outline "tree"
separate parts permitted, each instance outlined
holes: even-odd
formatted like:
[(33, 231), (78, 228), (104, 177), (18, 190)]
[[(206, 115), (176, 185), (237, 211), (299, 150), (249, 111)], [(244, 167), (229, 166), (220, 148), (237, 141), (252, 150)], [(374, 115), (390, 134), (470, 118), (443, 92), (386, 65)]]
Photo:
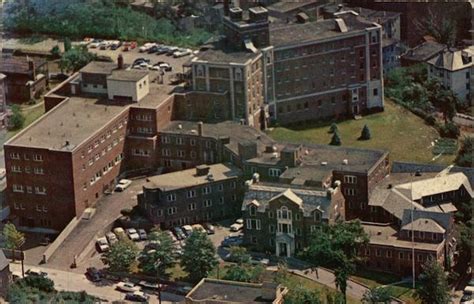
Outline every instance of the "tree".
[(63, 54), (59, 62), (59, 66), (62, 71), (71, 71), (75, 72), (79, 70), (97, 57), (95, 54), (88, 52), (86, 47), (74, 47), (69, 50)]
[(153, 230), (149, 235), (149, 240), (158, 244), (155, 249), (149, 250), (144, 250), (139, 260), (141, 269), (145, 272), (154, 275), (161, 276), (165, 275), (167, 269), (173, 266), (176, 262), (176, 255), (174, 246), (171, 237), (167, 234), (159, 230)]
[(12, 250), (13, 261), (15, 261), (15, 256), (14, 251), (19, 249), (25, 242), (25, 235), (17, 230), (14, 224), (10, 223), (7, 223), (4, 227), (3, 232), (3, 236), (5, 240), (5, 247)]
[(458, 103), (456, 95), (450, 90), (443, 90), (438, 94), (437, 99), (437, 104), (443, 114), (445, 121), (445, 123), (452, 120), (456, 113), (456, 104)]
[(365, 304), (387, 304), (391, 302), (391, 294), (390, 289), (386, 287), (379, 286), (370, 289), (365, 292), (361, 301)]
[(464, 137), (461, 143), (461, 147), (459, 151), (455, 161), (457, 165), (466, 167), (470, 167), (470, 168), (474, 166), (474, 137)]
[(440, 132), (441, 136), (444, 137), (456, 139), (460, 134), (460, 132), (459, 128), (455, 123), (451, 122), (447, 122), (441, 127)]
[(185, 271), (189, 272), (189, 278), (193, 281), (198, 281), (202, 278), (207, 276), (218, 264), (216, 256), (216, 250), (213, 244), (210, 240), (205, 232), (196, 230), (185, 240), (184, 251), (181, 260), (181, 265)]
[(338, 128), (336, 123), (332, 123), (329, 129), (329, 133), (333, 134), (334, 133), (338, 132)]
[(51, 56), (53, 59), (57, 59), (61, 57), (61, 53), (60, 49), (58, 45), (57, 45), (53, 47), (52, 48), (50, 51)]
[(371, 138), (371, 134), (370, 130), (366, 124), (365, 124), (361, 132), (360, 139), (363, 140), (369, 140)]
[(450, 290), (445, 272), (441, 265), (436, 261), (429, 258), (422, 266), (423, 270), (418, 279), (416, 291), (416, 295), (423, 303), (432, 304), (446, 304), (450, 302)]
[(226, 280), (236, 281), (243, 282), (250, 282), (257, 283), (261, 281), (261, 277), (265, 269), (262, 265), (258, 265), (254, 266), (249, 264), (232, 264), (227, 267), (226, 273), (223, 278)]
[(64, 40), (64, 52), (69, 52), (67, 51), (71, 50), (72, 46), (71, 41), (69, 37), (65, 37)]
[(422, 35), (430, 35), (434, 37), (437, 42), (448, 45), (449, 48), (455, 45), (457, 32), (457, 26), (456, 19), (451, 17), (457, 15), (454, 10), (450, 9), (448, 10), (449, 6), (443, 6), (443, 10), (436, 9), (430, 6), (427, 11), (427, 13), (423, 15), (423, 17), (414, 21), (415, 29)]
[(251, 256), (247, 253), (247, 249), (245, 247), (237, 246), (231, 246), (229, 249), (229, 253), (231, 261), (236, 263), (240, 265), (245, 264), (250, 262)]
[(329, 226), (323, 226), (321, 230), (316, 233), (311, 234), (309, 241), (309, 246), (301, 253), (301, 257), (313, 265), (320, 266), (324, 266), (335, 270), (336, 284), (339, 290), (343, 293), (344, 299), (347, 286), (346, 282), (348, 278), (355, 270), (355, 266), (358, 259), (358, 252), (361, 247), (368, 243), (369, 238), (361, 226), (360, 221), (359, 220), (347, 222), (338, 221), (335, 225)]
[(289, 292), (286, 297), (285, 295), (285, 299), (284, 303), (287, 304), (319, 304), (323, 303), (321, 300), (321, 296), (319, 292), (316, 290), (311, 290), (307, 288), (305, 288), (301, 286), (297, 286), (289, 291)]
[(339, 146), (341, 145), (341, 140), (339, 136), (338, 132), (335, 132), (332, 137), (331, 140), (330, 145)]
[(20, 129), (23, 127), (25, 120), (25, 118), (19, 106), (15, 104), (11, 106), (12, 114), (9, 119), (9, 125), (10, 129), (15, 130)]
[(103, 262), (109, 267), (111, 271), (118, 272), (129, 272), (134, 264), (135, 266), (137, 256), (139, 251), (136, 245), (133, 241), (126, 239), (119, 239), (118, 242), (114, 243), (111, 247), (109, 251), (104, 254), (102, 258)]

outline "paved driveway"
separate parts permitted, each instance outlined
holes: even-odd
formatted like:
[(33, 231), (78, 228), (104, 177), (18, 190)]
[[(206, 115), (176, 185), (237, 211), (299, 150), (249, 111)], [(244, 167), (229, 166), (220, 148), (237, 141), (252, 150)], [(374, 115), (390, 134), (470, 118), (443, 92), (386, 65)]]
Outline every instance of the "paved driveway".
[(95, 247), (89, 245), (98, 237), (102, 237), (116, 219), (121, 216), (120, 211), (125, 208), (131, 208), (137, 204), (136, 196), (142, 189), (145, 179), (138, 179), (133, 181), (132, 185), (123, 192), (114, 193), (104, 197), (97, 203), (95, 215), (89, 220), (81, 220), (80, 222), (53, 255), (45, 266), (46, 267), (64, 270), (68, 270), (73, 262), (75, 254), (79, 256), (84, 250), (90, 250), (90, 256), (95, 251)]

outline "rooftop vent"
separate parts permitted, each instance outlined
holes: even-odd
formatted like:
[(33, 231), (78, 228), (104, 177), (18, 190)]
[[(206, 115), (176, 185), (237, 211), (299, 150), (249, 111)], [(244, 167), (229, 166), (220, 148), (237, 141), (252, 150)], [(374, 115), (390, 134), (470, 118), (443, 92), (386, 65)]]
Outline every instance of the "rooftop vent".
[(196, 175), (199, 176), (204, 176), (208, 174), (209, 174), (210, 168), (210, 167), (205, 165), (201, 165), (196, 167)]
[(322, 167), (323, 166), (327, 166), (329, 164), (326, 162), (321, 162)]
[(178, 129), (181, 130), (182, 128), (182, 124), (178, 124)]
[(208, 174), (207, 176), (207, 180), (210, 181), (214, 181), (214, 179), (213, 174)]
[(377, 235), (381, 235), (383, 233), (381, 231), (377, 231)]
[(348, 165), (348, 159), (344, 159), (343, 162), (344, 165)]
[(272, 155), (271, 159), (272, 158), (273, 159), (277, 159), (278, 157), (278, 153), (277, 152), (273, 152)]
[(422, 176), (421, 171), (420, 170), (416, 170), (415, 176)]
[(388, 184), (387, 189), (390, 189), (394, 186), (392, 184)]

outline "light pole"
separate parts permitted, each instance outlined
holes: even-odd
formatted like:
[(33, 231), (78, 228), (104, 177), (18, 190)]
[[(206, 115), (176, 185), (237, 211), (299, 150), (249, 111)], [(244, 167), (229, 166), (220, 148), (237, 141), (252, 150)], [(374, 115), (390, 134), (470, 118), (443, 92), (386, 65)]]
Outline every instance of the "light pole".
[(415, 208), (413, 204), (413, 174), (410, 174), (411, 178), (410, 188), (411, 190), (411, 195), (410, 200), (412, 201), (411, 212), (411, 232), (412, 252), (412, 288), (415, 289), (415, 277), (416, 273), (415, 268), (415, 252), (414, 233), (414, 223), (413, 225), (414, 217), (414, 208)]

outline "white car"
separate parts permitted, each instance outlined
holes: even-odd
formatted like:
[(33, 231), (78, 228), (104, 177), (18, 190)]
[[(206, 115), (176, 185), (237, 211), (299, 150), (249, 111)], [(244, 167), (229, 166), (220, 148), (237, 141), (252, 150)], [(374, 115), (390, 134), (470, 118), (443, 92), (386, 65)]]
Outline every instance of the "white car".
[(161, 69), (159, 65), (154, 65), (148, 68), (151, 70), (158, 71), (162, 70)]
[(192, 51), (189, 49), (181, 49), (172, 54), (174, 58), (178, 58), (190, 55)]
[(118, 284), (117, 282), (116, 289), (117, 289), (121, 291), (127, 292), (131, 292), (140, 291), (140, 287), (137, 286), (131, 283), (125, 282), (119, 282)]
[(108, 241), (110, 244), (111, 245), (112, 245), (118, 241), (118, 239), (116, 235), (112, 232), (107, 232), (106, 235), (106, 237)]
[(123, 191), (131, 185), (132, 181), (127, 179), (121, 179), (116, 186), (115, 189), (116, 192), (121, 192)]
[(128, 228), (127, 230), (127, 234), (132, 241), (139, 241), (140, 239), (140, 235), (138, 234), (136, 229), (132, 228)]
[(105, 252), (109, 250), (110, 248), (108, 243), (106, 237), (101, 237), (103, 238), (98, 238), (96, 242), (100, 252)]
[(115, 227), (117, 228), (114, 228), (113, 232), (117, 237), (119, 239), (124, 239), (126, 238), (126, 234), (124, 229), (120, 227)]
[(143, 46), (139, 47), (139, 52), (142, 52), (140, 53), (146, 52), (151, 48), (157, 44), (155, 43), (145, 43)]
[(238, 219), (237, 219), (235, 223), (239, 224), (243, 224), (244, 222), (242, 218)]
[(243, 224), (237, 223), (235, 223), (230, 226), (230, 231), (236, 232), (241, 230), (243, 228)]
[(31, 268), (29, 269), (25, 272), (29, 277), (29, 275), (34, 276), (40, 276), (44, 277), (47, 276), (47, 273), (39, 270), (40, 269), (35, 268)]
[(143, 229), (138, 229), (138, 233), (140, 238), (140, 240), (147, 240), (148, 238), (146, 231)]

